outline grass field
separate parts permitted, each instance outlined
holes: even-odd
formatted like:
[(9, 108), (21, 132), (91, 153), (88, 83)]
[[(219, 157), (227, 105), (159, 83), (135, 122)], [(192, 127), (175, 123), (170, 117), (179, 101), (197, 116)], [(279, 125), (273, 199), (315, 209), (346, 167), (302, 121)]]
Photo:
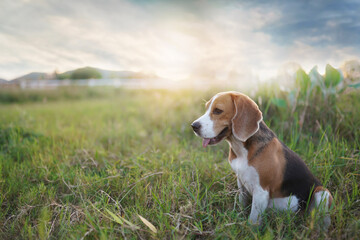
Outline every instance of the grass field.
[[(228, 147), (225, 142), (213, 147), (202, 148), (200, 139), (193, 134), (189, 124), (203, 112), (205, 103), (217, 90), (203, 92), (185, 91), (102, 89), (97, 90), (81, 89), (54, 91), (0, 92), (0, 156), (0, 239), (182, 239), (210, 238), (218, 239), (358, 239), (360, 230), (360, 152), (360, 91), (339, 95), (333, 105), (311, 104), (304, 109), (295, 110), (275, 105), (267, 94), (254, 97), (264, 114), (264, 120), (284, 142), (304, 159), (311, 170), (333, 194), (335, 204), (331, 212), (332, 224), (327, 233), (319, 230), (316, 224), (318, 214), (297, 214), (267, 210), (262, 228), (253, 228), (247, 222), (248, 208), (242, 209), (237, 202), (236, 178), (227, 161)], [(148, 220), (156, 229), (143, 222), (140, 216)]]

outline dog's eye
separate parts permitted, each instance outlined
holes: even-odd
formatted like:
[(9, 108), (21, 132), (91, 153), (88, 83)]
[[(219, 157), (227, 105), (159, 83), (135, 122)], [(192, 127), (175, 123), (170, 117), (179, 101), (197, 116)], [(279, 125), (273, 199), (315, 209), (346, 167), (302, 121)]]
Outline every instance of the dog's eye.
[(216, 108), (213, 110), (213, 114), (218, 115), (220, 115), (223, 111), (223, 110)]

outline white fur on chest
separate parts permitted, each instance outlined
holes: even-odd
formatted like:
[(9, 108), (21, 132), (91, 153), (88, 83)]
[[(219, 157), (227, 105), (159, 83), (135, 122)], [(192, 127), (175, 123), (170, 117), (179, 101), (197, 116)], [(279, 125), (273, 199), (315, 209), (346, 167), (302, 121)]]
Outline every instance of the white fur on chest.
[(251, 195), (252, 195), (254, 191), (259, 189), (260, 188), (261, 188), (259, 181), (259, 176), (255, 168), (251, 166), (249, 166), (246, 158), (236, 158), (232, 160), (230, 164), (232, 168), (236, 174), (238, 178), (241, 183)]
[(248, 153), (242, 144), (238, 144), (234, 145), (234, 141), (229, 141), (230, 146), (237, 157), (233, 159), (230, 163), (233, 170), (236, 174), (238, 179), (238, 184), (242, 185), (238, 187), (240, 188), (241, 186), (245, 187), (249, 194), (253, 196), (252, 210), (249, 218), (254, 222), (257, 218), (267, 207), (274, 208), (281, 210), (289, 209), (293, 211), (297, 211), (298, 207), (298, 200), (295, 196), (291, 196), (282, 198), (277, 198), (269, 199), (269, 193), (266, 189), (265, 191), (260, 184), (260, 177), (258, 173), (254, 167), (248, 164)]
[(237, 156), (237, 158), (233, 159), (230, 163), (231, 166), (233, 170), (236, 174), (240, 182), (246, 189), (253, 196), (253, 192), (259, 190), (263, 190), (260, 184), (259, 174), (258, 173), (254, 167), (249, 165), (248, 163), (247, 154), (247, 150), (242, 146), (238, 146), (236, 151), (234, 148), (233, 150)]

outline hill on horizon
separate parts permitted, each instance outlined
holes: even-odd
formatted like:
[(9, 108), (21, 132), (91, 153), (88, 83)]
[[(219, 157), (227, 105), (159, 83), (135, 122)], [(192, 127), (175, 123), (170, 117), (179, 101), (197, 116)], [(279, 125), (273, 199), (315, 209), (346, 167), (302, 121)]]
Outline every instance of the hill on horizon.
[(16, 78), (15, 78), (10, 81), (29, 80), (46, 80), (57, 79), (61, 80), (66, 79), (80, 79), (79, 77), (82, 73), (85, 78), (83, 79), (88, 79), (92, 78), (99, 79), (108, 79), (119, 78), (123, 79), (125, 78), (129, 79), (152, 78), (160, 78), (155, 74), (148, 74), (143, 72), (125, 71), (119, 71), (107, 70), (99, 68), (89, 67), (82, 67), (84, 68), (79, 68), (60, 73), (53, 72), (53, 73), (36, 72), (32, 72)]
[(26, 74), (20, 77), (10, 80), (11, 81), (27, 80), (41, 80), (50, 79), (50, 75), (52, 74), (41, 72), (32, 72), (27, 74)]

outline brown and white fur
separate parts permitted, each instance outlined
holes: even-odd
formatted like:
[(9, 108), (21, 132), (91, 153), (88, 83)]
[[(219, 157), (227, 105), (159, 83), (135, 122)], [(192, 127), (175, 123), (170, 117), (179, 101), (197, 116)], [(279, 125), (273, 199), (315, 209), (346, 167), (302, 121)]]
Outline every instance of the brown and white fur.
[(328, 212), (333, 199), (329, 191), (321, 186), (320, 182), (314, 176), (301, 158), (278, 139), (274, 133), (268, 128), (263, 120), (262, 113), (255, 102), (245, 95), (237, 92), (223, 92), (217, 94), (206, 103), (206, 113), (191, 124), (195, 133), (203, 139), (203, 146), (213, 145), (225, 140), (229, 143), (229, 162), (237, 177), (238, 186), (240, 191), (239, 200), (243, 206), (247, 204), (249, 195), (253, 196), (249, 222), (253, 224), (259, 224), (261, 220), (261, 214), (268, 208), (274, 208), (282, 210), (289, 209), (293, 211), (304, 210), (310, 199), (309, 209), (321, 208), (325, 214), (323, 221), (323, 227), (327, 229), (330, 224), (330, 217)]

